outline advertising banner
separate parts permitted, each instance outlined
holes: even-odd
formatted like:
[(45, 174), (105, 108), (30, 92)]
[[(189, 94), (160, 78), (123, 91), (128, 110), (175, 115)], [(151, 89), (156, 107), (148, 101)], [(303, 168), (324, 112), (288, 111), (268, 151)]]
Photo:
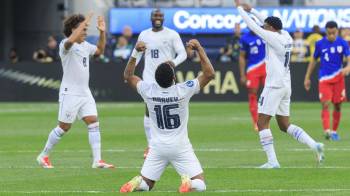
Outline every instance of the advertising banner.
[[(247, 31), (247, 27), (235, 8), (164, 8), (163, 11), (165, 15), (164, 25), (180, 33), (189, 34), (229, 34), (233, 31), (235, 23), (240, 23), (243, 31)], [(257, 8), (261, 13), (267, 16), (270, 15), (280, 17), (286, 30), (292, 32), (299, 28), (306, 32), (310, 32), (314, 25), (318, 25), (323, 29), (327, 21), (332, 20), (337, 21), (340, 27), (350, 27), (350, 7), (309, 7), (305, 8), (297, 7), (279, 7), (277, 8)], [(112, 34), (116, 34), (121, 33), (124, 26), (130, 26), (133, 30), (134, 33), (140, 33), (141, 31), (151, 27), (150, 14), (153, 8), (114, 8), (110, 10), (109, 17), (109, 29)]]

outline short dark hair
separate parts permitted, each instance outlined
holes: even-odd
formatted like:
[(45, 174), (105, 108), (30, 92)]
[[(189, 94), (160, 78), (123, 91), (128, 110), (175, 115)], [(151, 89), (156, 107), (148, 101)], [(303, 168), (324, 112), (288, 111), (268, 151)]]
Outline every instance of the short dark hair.
[(64, 22), (64, 27), (63, 32), (66, 37), (68, 37), (72, 34), (72, 30), (73, 28), (77, 28), (79, 24), (85, 20), (85, 19), (84, 15), (80, 14), (75, 14), (67, 18)]
[(173, 67), (167, 62), (160, 64), (157, 68), (155, 73), (155, 77), (156, 81), (160, 87), (165, 88), (166, 88), (170, 87), (173, 83), (174, 77), (175, 75)]
[(336, 22), (334, 21), (329, 21), (327, 22), (325, 27), (327, 28), (325, 29), (332, 28), (338, 28), (338, 26)]
[(274, 28), (276, 30), (281, 30), (283, 27), (281, 19), (277, 17), (273, 16), (270, 16), (266, 18), (264, 22), (268, 24)]

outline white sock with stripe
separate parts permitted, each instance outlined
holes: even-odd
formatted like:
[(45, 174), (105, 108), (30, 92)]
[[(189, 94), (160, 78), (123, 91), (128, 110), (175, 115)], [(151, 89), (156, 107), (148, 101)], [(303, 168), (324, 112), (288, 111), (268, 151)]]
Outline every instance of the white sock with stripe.
[(275, 151), (273, 143), (273, 137), (270, 129), (265, 129), (260, 131), (259, 132), (260, 142), (262, 146), (262, 147), (266, 154), (268, 159), (268, 162), (274, 164), (278, 164), (278, 162)]
[(93, 160), (94, 163), (99, 162), (97, 161), (101, 160), (101, 139), (99, 127), (99, 122), (96, 122), (89, 125), (88, 124), (88, 128), (89, 142), (92, 150)]
[(317, 143), (301, 128), (295, 125), (292, 124), (288, 127), (287, 132), (290, 135), (299, 142), (303, 144), (304, 144), (308, 145), (311, 149), (315, 149)]
[(48, 137), (48, 139), (44, 148), (42, 152), (41, 151), (41, 156), (48, 156), (55, 144), (57, 144), (61, 138), (64, 134), (65, 133), (63, 129), (62, 129), (58, 126), (51, 131)]

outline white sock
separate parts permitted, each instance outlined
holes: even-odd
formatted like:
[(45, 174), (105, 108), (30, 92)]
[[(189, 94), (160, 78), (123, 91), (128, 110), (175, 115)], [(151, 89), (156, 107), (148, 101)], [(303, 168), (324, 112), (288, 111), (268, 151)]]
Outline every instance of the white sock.
[(99, 122), (96, 122), (89, 125), (88, 124), (88, 128), (89, 142), (92, 150), (93, 160), (94, 163), (99, 161), (100, 159), (101, 161), (101, 139), (99, 127)]
[(198, 192), (202, 192), (206, 190), (206, 185), (204, 181), (200, 179), (193, 179), (195, 180), (191, 180), (191, 188)]
[(137, 186), (137, 190), (140, 191), (149, 191), (149, 187), (147, 183), (142, 179), (141, 183), (140, 184), (138, 188)]
[(145, 116), (144, 117), (144, 127), (147, 140), (148, 144), (148, 146), (150, 146), (151, 136), (150, 128), (150, 124), (149, 120), (150, 121), (149, 117)]
[(288, 127), (287, 132), (287, 133), (293, 137), (295, 139), (301, 143), (308, 145), (311, 149), (315, 149), (316, 145), (315, 139), (314, 141), (302, 128), (292, 124)]
[(41, 153), (41, 156), (48, 156), (50, 152), (56, 143), (58, 143), (61, 138), (64, 134), (65, 133), (63, 129), (62, 129), (58, 126), (51, 131), (48, 137), (48, 139), (46, 143), (45, 147)]
[(268, 160), (268, 162), (274, 164), (278, 164), (278, 162), (274, 148), (273, 141), (273, 137), (270, 129), (265, 129), (259, 132), (260, 139), (260, 142), (267, 156)]

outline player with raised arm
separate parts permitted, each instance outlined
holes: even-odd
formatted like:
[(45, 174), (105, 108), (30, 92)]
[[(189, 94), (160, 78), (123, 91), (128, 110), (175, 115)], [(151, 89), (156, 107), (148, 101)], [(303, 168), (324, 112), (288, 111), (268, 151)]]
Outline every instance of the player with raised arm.
[(45, 146), (43, 150), (37, 158), (38, 163), (44, 168), (53, 168), (53, 167), (49, 159), (49, 154), (53, 148), (70, 128), (77, 117), (85, 122), (88, 128), (89, 142), (91, 146), (93, 158), (92, 167), (95, 168), (113, 168), (113, 165), (105, 163), (101, 158), (101, 139), (98, 119), (97, 114), (96, 104), (89, 88), (89, 60), (92, 55), (100, 55), (104, 53), (106, 41), (105, 28), (106, 30), (105, 23), (103, 16), (98, 16), (97, 27), (100, 34), (97, 46), (91, 44), (85, 41), (87, 34), (87, 29), (93, 15), (92, 13), (85, 17), (82, 15), (72, 15), (64, 21), (64, 33), (66, 37), (59, 45), (59, 54), (62, 62), (63, 72), (63, 76), (59, 93), (59, 103), (58, 126), (53, 129), (49, 135)]
[[(273, 143), (273, 139), (269, 124), (272, 117), (275, 116), (281, 131), (286, 132), (299, 142), (307, 145), (314, 151), (316, 152), (318, 164), (322, 162), (324, 158), (323, 151), (323, 143), (318, 143), (313, 139), (301, 128), (289, 122), (290, 101), (291, 91), (290, 68), (289, 70), (290, 57), (293, 41), (288, 32), (282, 29), (282, 22), (278, 17), (270, 16), (266, 18), (261, 15), (258, 11), (245, 4), (240, 4), (239, 0), (236, 0), (236, 5), (239, 13), (249, 28), (266, 42), (266, 56), (265, 60), (266, 64), (266, 77), (265, 86), (259, 100), (258, 113), (259, 113), (257, 126), (258, 125), (260, 141), (264, 151), (265, 151), (268, 159), (268, 162), (260, 166), (260, 168), (279, 168), (280, 166), (276, 156)], [(264, 28), (262, 28), (253, 21), (249, 16), (247, 12), (251, 13), (259, 19), (261, 23), (264, 23)]]
[(264, 85), (266, 75), (265, 60), (265, 45), (264, 41), (253, 32), (249, 30), (249, 32), (243, 35), (240, 39), (240, 52), (239, 59), (240, 79), (241, 85), (245, 86), (248, 90), (248, 94), (249, 108), (251, 115), (253, 123), (254, 128), (257, 132), (258, 128), (257, 125), (258, 115), (258, 111), (257, 94), (260, 86)]
[[(340, 139), (337, 130), (340, 122), (341, 114), (341, 103), (346, 100), (345, 81), (344, 75), (349, 73), (347, 69), (343, 69), (343, 58), (346, 57), (348, 63), (347, 67), (350, 67), (350, 55), (348, 43), (338, 35), (338, 27), (337, 23), (333, 21), (326, 22), (326, 36), (322, 39), (316, 42), (314, 55), (310, 60), (305, 78), (304, 85), (306, 90), (309, 91), (311, 87), (311, 75), (315, 67), (318, 58), (320, 58), (319, 81), (319, 96), (322, 106), (321, 116), (324, 133), (326, 139), (331, 139), (336, 142)], [(330, 118), (329, 107), (330, 103), (333, 103), (333, 123), (332, 130), (330, 130)]]
[[(143, 72), (142, 77), (144, 81), (155, 82), (155, 78), (154, 77), (157, 66), (166, 61), (171, 61), (175, 67), (177, 66), (187, 59), (187, 55), (185, 49), (179, 34), (175, 31), (164, 26), (163, 27), (164, 17), (164, 13), (160, 9), (156, 9), (152, 11), (151, 16), (152, 28), (147, 29), (141, 32), (138, 38), (138, 42), (144, 43), (135, 48), (133, 52), (141, 52), (137, 58), (137, 64), (141, 58), (142, 54), (144, 54), (145, 63)], [(150, 128), (149, 112), (146, 106), (144, 118), (144, 128), (147, 140), (149, 146), (152, 138)], [(148, 152), (148, 148), (147, 147), (144, 153), (144, 158), (146, 157)]]
[[(163, 172), (170, 163), (181, 176), (182, 182), (178, 192), (202, 191), (206, 190), (202, 168), (194, 152), (188, 136), (188, 132), (187, 127), (189, 115), (189, 102), (192, 96), (197, 93), (209, 83), (214, 77), (215, 73), (212, 65), (200, 43), (196, 40), (190, 40), (188, 44), (188, 51), (195, 50), (199, 53), (201, 64), (202, 72), (196, 79), (175, 85), (175, 74), (172, 62), (168, 61), (161, 63), (157, 68), (155, 72), (155, 78), (156, 82), (147, 82), (134, 75), (136, 61), (135, 54), (130, 59), (124, 71), (124, 77), (128, 84), (140, 94), (149, 108), (150, 122), (152, 140), (149, 153), (145, 160), (141, 171), (141, 175), (135, 177), (120, 188), (120, 192), (124, 193), (136, 191), (148, 191), (152, 189), (156, 181), (158, 181)], [(142, 42), (137, 42), (136, 48), (143, 44)]]

